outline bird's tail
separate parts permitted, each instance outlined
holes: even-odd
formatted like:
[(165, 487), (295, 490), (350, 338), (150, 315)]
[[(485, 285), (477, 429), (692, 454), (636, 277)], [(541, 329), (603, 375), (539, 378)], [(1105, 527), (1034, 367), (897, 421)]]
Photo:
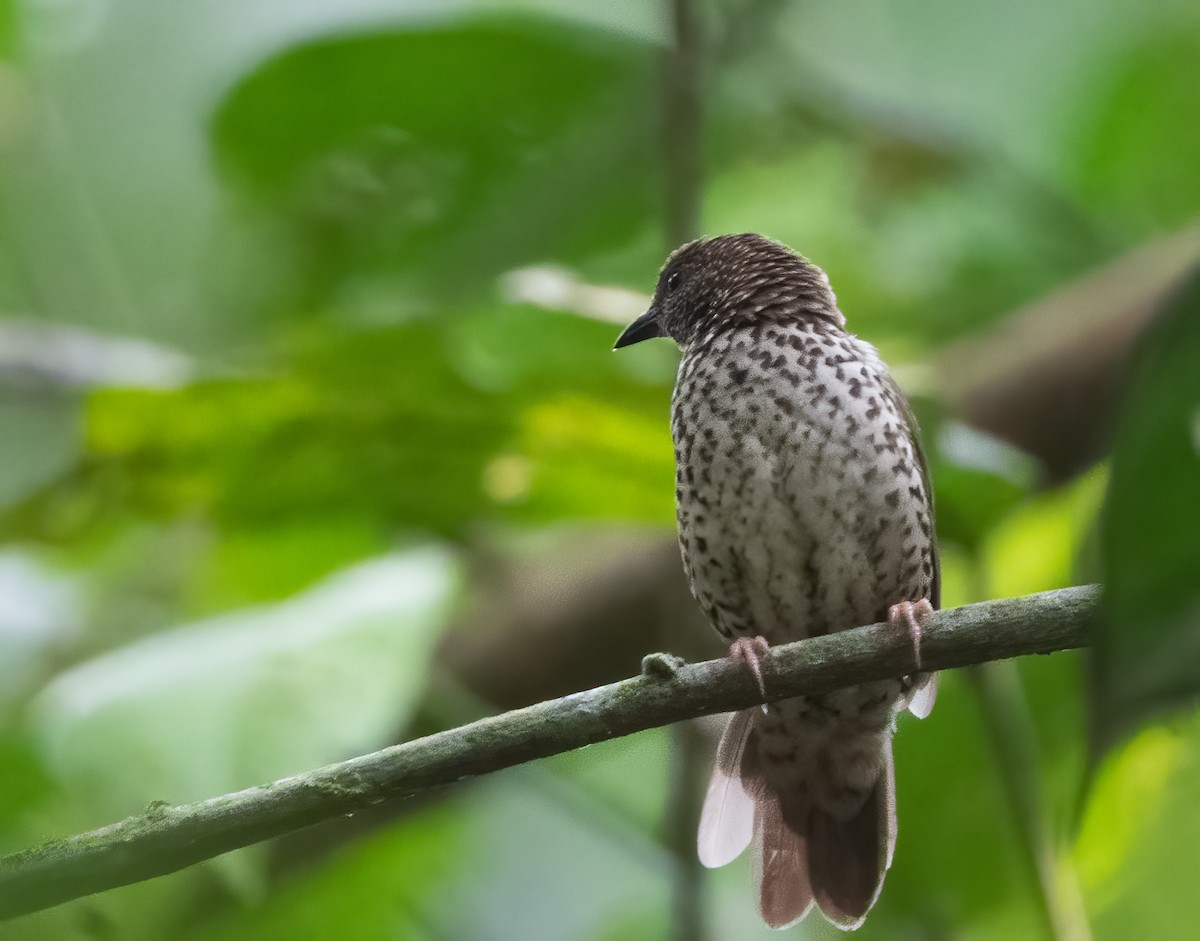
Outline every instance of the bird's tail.
[(789, 722), (785, 741), (791, 752), (781, 756), (776, 750), (777, 734), (759, 709), (735, 713), (724, 732), (700, 822), (698, 847), (701, 863), (712, 868), (732, 861), (754, 840), (755, 870), (760, 915), (770, 927), (782, 928), (797, 922), (815, 905), (835, 925), (847, 931), (859, 927), (878, 896), (894, 850), (896, 834), (891, 728), (869, 731), (839, 723), (811, 728)]

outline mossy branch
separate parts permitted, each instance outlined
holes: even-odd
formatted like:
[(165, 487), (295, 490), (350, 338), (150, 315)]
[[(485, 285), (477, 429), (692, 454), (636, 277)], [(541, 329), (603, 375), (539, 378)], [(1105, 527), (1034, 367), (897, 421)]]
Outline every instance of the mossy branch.
[[(342, 815), (458, 781), (621, 736), (699, 716), (747, 708), (764, 701), (749, 670), (728, 658), (687, 665), (665, 655), (652, 655), (636, 677), (517, 710), (329, 766), (193, 804), (172, 806), (157, 801), (141, 814), (99, 829), (58, 840), (0, 859), (0, 919), (31, 912), (83, 896), (173, 872), (206, 859)], [(921, 642), (921, 668), (935, 670), (1085, 646), (1100, 590), (1091, 585), (937, 611), (925, 624)], [(909, 636), (878, 623), (775, 648), (764, 662), (768, 701), (826, 692), (859, 682), (899, 676), (915, 670)]]

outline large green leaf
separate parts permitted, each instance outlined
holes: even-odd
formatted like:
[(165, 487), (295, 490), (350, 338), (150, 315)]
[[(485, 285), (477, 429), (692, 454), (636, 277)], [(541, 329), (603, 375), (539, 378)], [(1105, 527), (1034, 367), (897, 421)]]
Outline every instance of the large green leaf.
[(1075, 852), (1096, 941), (1121, 941), (1133, 937), (1185, 939), (1193, 935), (1198, 908), (1194, 891), (1194, 875), (1200, 868), (1200, 816), (1194, 808), (1200, 785), (1200, 718), (1194, 714), (1165, 723), (1146, 726), (1111, 754), (1096, 779)]
[(427, 549), (362, 563), (278, 605), (237, 612), (157, 634), (60, 674), (36, 701), (36, 726), (49, 768), (72, 799), (78, 824), (95, 824), (136, 811), (153, 799), (175, 803), (200, 799), (303, 770), (384, 744), (404, 720), (425, 685), (426, 663), (444, 621), (456, 578), (453, 562), (444, 552)]
[(568, 315), (519, 307), (496, 307), (468, 317), (459, 329), (454, 318), (330, 337), (303, 346), (279, 371), (245, 379), (211, 380), (173, 391), (112, 390), (95, 394), (87, 407), (87, 452), (79, 470), (8, 515), (10, 529), (48, 539), (71, 539), (98, 523), (200, 514), (228, 530), (311, 527), (338, 529), (386, 526), (459, 535), (481, 517), (533, 520), (567, 516), (671, 520), (671, 453), (666, 420), (673, 354), (663, 348), (634, 358), (612, 355), (613, 327)]
[(1167, 305), (1145, 339), (1136, 362), (1113, 457), (1109, 494), (1102, 532), (1107, 611), (1097, 631), (1092, 675), (1093, 743), (1100, 750), (1149, 717), (1171, 708), (1195, 703), (1200, 692), (1200, 580), (1197, 576), (1200, 548), (1200, 270)]
[[(89, 828), (135, 812), (156, 799), (174, 803), (203, 799), (367, 751), (390, 742), (424, 690), (428, 660), (444, 624), (457, 580), (455, 561), (443, 550), (427, 548), (369, 561), (343, 571), (303, 593), (279, 604), (241, 611), (161, 632), (61, 673), (34, 701), (32, 728), (46, 767), (62, 796), (41, 807), (49, 832), (65, 833)], [(72, 904), (76, 918), (88, 913), (109, 922), (117, 937), (148, 941), (176, 932), (173, 927), (213, 878), (243, 898), (260, 894), (266, 877), (261, 847), (220, 857), (211, 864)], [(56, 937), (54, 917), (33, 918), (30, 937)]]
[(229, 176), (290, 221), (297, 239), (295, 279), (305, 279), (317, 299), (351, 276), (399, 274), (427, 289), (444, 294), (479, 288), (506, 268), (549, 258), (567, 260), (617, 245), (646, 223), (654, 207), (653, 46), (630, 35), (543, 16), (488, 17), (409, 21), (403, 31), (327, 36), (285, 51), (250, 74), (222, 102), (213, 124), (217, 153)]
[(1118, 213), (1144, 228), (1181, 226), (1191, 221), (1200, 209), (1200, 176), (1194, 170), (1200, 163), (1200, 132), (1194, 119), (1198, 101), (1195, 64), (1200, 57), (1200, 34), (1186, 30), (1166, 30), (1137, 44), (1097, 86), (1103, 97), (1094, 109), (1082, 110), (1078, 135), (1079, 189), (1088, 201), (1109, 212)]

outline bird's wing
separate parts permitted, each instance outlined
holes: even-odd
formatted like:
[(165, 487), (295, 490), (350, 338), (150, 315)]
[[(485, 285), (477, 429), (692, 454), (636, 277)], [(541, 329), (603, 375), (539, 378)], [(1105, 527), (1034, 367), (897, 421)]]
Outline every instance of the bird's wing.
[(941, 574), (934, 508), (934, 497), (928, 465), (921, 440), (919, 424), (906, 396), (889, 374), (884, 375), (884, 384), (895, 405), (909, 427), (913, 449), (920, 469), (922, 484), (928, 497), (931, 522), (933, 529), (931, 537), (931, 549), (933, 570), (929, 601), (934, 609), (940, 608)]

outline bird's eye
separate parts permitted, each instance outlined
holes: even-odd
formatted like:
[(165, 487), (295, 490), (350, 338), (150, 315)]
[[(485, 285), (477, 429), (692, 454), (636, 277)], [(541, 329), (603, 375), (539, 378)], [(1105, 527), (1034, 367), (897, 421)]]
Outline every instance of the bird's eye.
[(675, 271), (668, 276), (666, 283), (666, 287), (668, 291), (673, 291), (677, 289), (681, 281), (681, 276), (679, 272)]

